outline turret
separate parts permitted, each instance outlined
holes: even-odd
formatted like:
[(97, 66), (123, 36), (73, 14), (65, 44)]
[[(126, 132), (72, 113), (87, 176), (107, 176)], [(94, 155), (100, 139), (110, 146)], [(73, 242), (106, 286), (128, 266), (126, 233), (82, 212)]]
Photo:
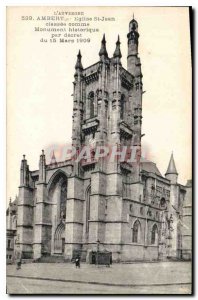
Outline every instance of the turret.
[(127, 36), (128, 40), (128, 47), (127, 66), (127, 70), (134, 76), (140, 75), (141, 73), (141, 67), (140, 60), (138, 57), (138, 46), (139, 40), (138, 25), (137, 21), (133, 18), (129, 24), (129, 32)]
[(80, 50), (79, 51), (77, 57), (77, 61), (75, 67), (75, 72), (74, 76), (75, 80), (73, 83), (74, 84), (73, 101), (73, 118), (72, 137), (72, 143), (76, 148), (80, 147), (80, 141), (81, 139), (80, 134), (80, 130), (81, 122), (83, 117), (82, 112), (82, 100), (83, 88), (84, 80), (83, 73), (82, 56)]
[(171, 156), (167, 170), (165, 174), (165, 177), (170, 180), (172, 184), (176, 184), (177, 182), (178, 174), (176, 168), (174, 159), (173, 154), (172, 152)]
[(46, 179), (46, 162), (45, 157), (44, 150), (42, 150), (42, 154), (40, 155), (39, 166), (39, 182), (41, 183), (45, 183)]
[(138, 56), (139, 33), (138, 32), (138, 22), (134, 19), (134, 15), (133, 18), (129, 24), (129, 32), (127, 36), (128, 40), (128, 47), (127, 66), (127, 70), (133, 75), (133, 79), (132, 102), (132, 109), (134, 120), (134, 126), (133, 145), (136, 146), (141, 146), (141, 135), (142, 113), (142, 81), (141, 62), (139, 57)]

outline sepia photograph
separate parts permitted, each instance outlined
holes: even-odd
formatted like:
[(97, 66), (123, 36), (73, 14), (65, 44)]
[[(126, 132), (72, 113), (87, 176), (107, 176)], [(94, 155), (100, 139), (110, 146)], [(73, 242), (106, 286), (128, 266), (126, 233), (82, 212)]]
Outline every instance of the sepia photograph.
[(192, 283), (192, 51), (192, 7), (75, 6), (6, 6), (6, 61), (7, 151), (6, 248), (6, 292), (10, 295), (141, 295), (191, 295), (193, 290)]

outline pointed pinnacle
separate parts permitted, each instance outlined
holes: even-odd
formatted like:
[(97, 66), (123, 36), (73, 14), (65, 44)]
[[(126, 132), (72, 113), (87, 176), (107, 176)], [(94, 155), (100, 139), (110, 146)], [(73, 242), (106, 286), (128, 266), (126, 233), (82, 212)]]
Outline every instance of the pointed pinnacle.
[(82, 57), (80, 49), (77, 56), (77, 61), (75, 67), (75, 69), (81, 69), (82, 71), (83, 68), (81, 60)]
[(53, 164), (56, 164), (56, 159), (55, 154), (53, 149), (52, 157), (51, 158), (51, 162), (49, 163)]
[(54, 150), (53, 149), (52, 159), (53, 158), (54, 160), (55, 156)]
[(134, 12), (133, 14), (133, 21), (134, 19)]
[(118, 39), (116, 43), (116, 47), (115, 51), (113, 55), (114, 57), (118, 57), (121, 58), (122, 57), (120, 49), (120, 43), (121, 45), (119, 36), (118, 34)]
[(173, 152), (172, 152), (168, 167), (166, 173), (167, 174), (177, 174), (178, 175), (176, 168), (175, 161), (174, 162)]
[(77, 57), (78, 55), (78, 57), (82, 57), (80, 49), (79, 50)]
[(108, 57), (108, 54), (106, 48), (106, 43), (105, 34), (103, 34), (103, 37), (101, 43), (101, 48), (99, 52), (99, 56), (105, 55), (103, 56)]

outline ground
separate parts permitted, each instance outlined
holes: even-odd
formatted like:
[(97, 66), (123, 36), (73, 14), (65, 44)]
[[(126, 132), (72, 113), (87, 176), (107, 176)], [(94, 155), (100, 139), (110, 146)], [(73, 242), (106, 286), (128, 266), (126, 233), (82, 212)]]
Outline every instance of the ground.
[(21, 270), (16, 270), (16, 265), (7, 265), (7, 293), (12, 294), (191, 294), (191, 262), (156, 262), (154, 263), (113, 264), (109, 269), (108, 267), (82, 264), (80, 269), (76, 269), (74, 265), (70, 263), (33, 263), (23, 264)]

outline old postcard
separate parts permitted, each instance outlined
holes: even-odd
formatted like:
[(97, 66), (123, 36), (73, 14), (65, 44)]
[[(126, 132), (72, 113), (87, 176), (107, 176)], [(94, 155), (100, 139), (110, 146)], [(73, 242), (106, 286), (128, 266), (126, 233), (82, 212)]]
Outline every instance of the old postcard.
[(192, 294), (192, 174), (191, 170), (192, 134), (192, 72), (190, 26), (190, 7), (125, 7), (17, 6), (8, 6), (7, 11), (7, 207), (6, 213), (7, 227), (6, 232), (7, 294)]

